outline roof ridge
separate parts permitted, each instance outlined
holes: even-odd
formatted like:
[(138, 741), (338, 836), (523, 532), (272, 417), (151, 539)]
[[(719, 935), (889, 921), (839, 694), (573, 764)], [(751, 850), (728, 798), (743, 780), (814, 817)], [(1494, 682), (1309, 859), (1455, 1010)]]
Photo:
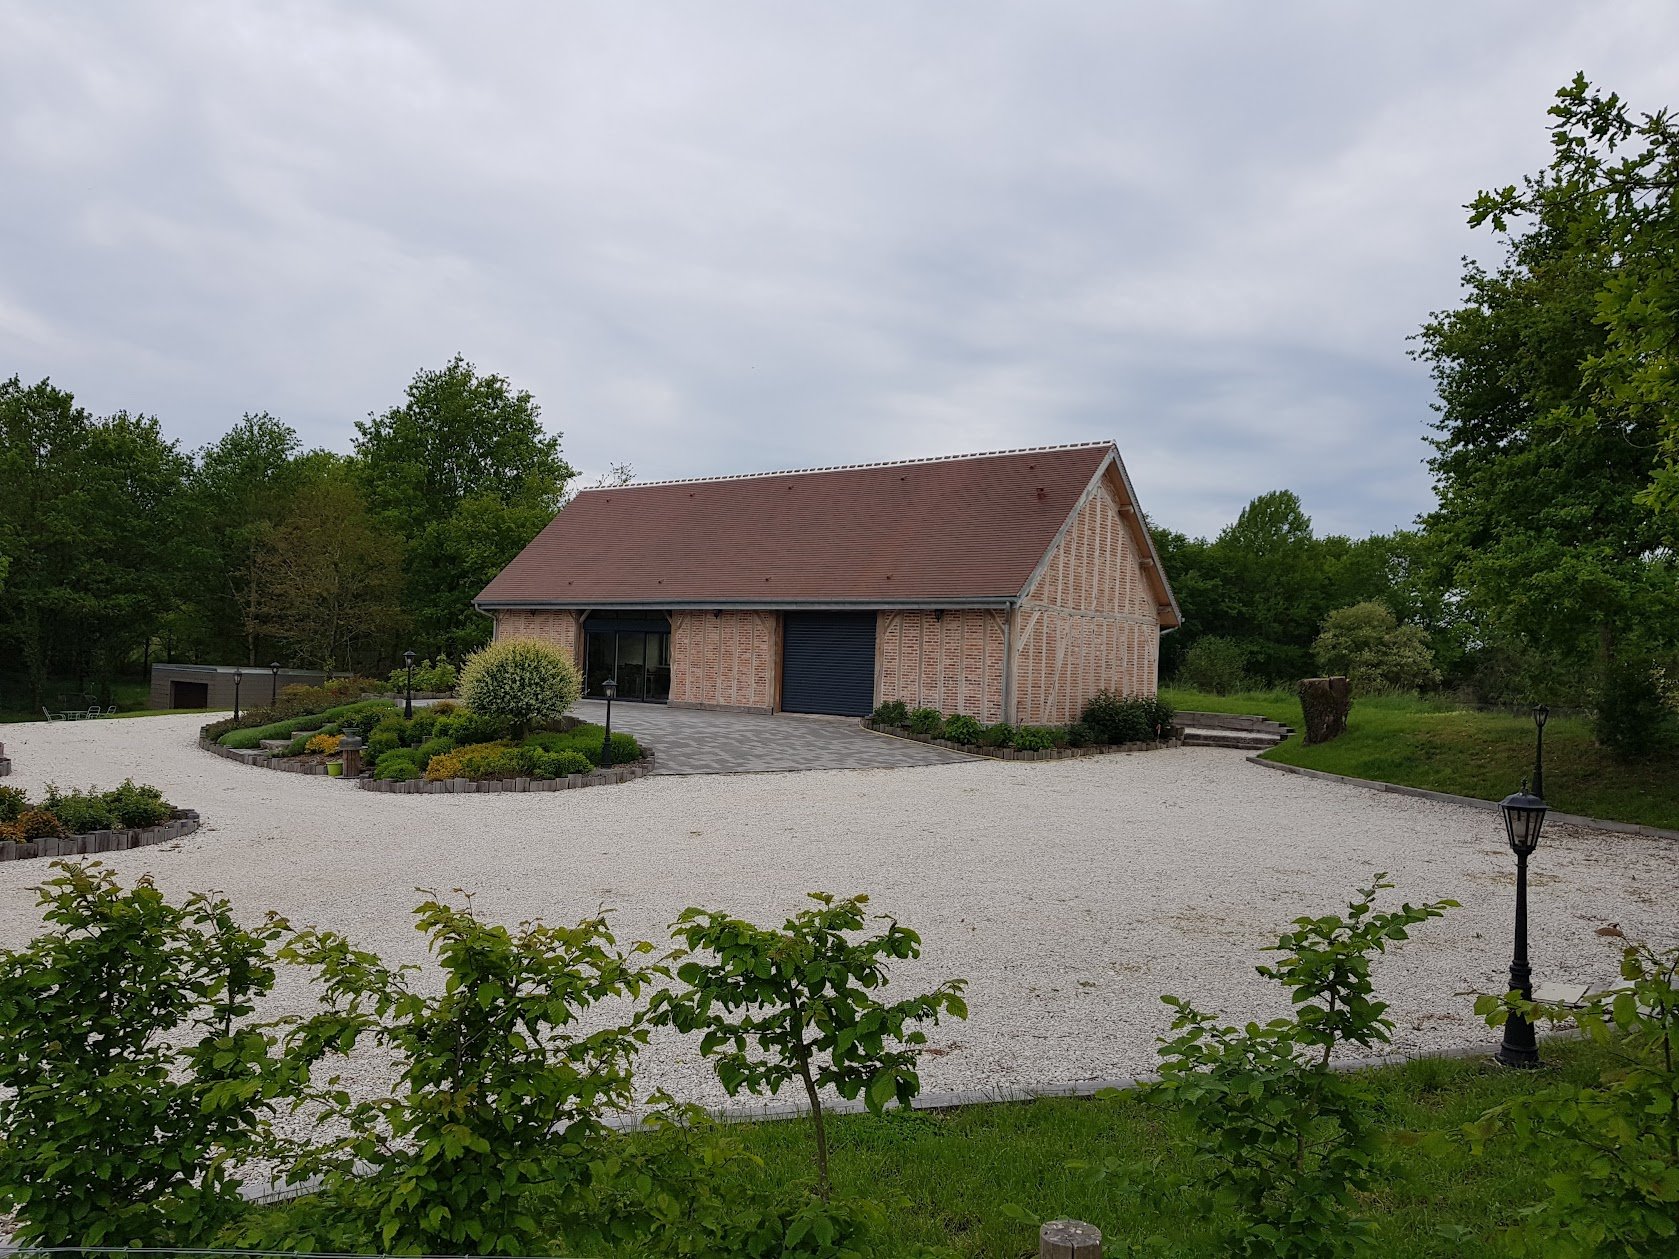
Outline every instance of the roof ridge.
[(623, 485), (590, 487), (577, 493), (626, 491), (641, 488), (734, 481), (876, 468), (920, 465), (1021, 454), (1080, 449), (1108, 448), (1117, 444), (1111, 439), (1092, 441), (1056, 444), (968, 453), (795, 469), (785, 469), (757, 472), (627, 483)]

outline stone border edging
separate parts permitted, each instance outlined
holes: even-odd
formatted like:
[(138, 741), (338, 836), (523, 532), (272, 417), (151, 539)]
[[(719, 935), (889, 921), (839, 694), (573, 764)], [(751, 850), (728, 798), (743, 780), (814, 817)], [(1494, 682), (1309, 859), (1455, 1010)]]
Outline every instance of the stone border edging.
[[(1245, 758), (1251, 763), (1283, 772), (1348, 784), (1374, 791), (1408, 796), (1437, 802), (1486, 810), (1497, 810), (1498, 802), (1338, 774), (1264, 759), (1257, 754)], [(1547, 816), (1549, 822), (1679, 841), (1679, 830), (1673, 830), (1551, 811)]]
[(883, 727), (866, 717), (859, 722), (863, 729), (886, 736), (920, 743), (976, 757), (1012, 761), (1046, 761), (1081, 758), (1090, 756), (1154, 751), (1183, 746), (1183, 737), (1178, 726), (1174, 724), (1174, 737), (1158, 742), (1143, 741), (1125, 744), (1026, 750), (965, 744), (914, 734), (905, 727)]
[(197, 810), (177, 810), (171, 820), (156, 827), (102, 830), (59, 838), (47, 838), (21, 843), (0, 843), (0, 862), (47, 857), (63, 857), (122, 851), (158, 844), (194, 833), (201, 827)]
[[(522, 778), (476, 781), (470, 779), (386, 781), (361, 776), (352, 780), (360, 789), (393, 794), (448, 794), (542, 792), (621, 784), (652, 774), (656, 762), (654, 750), (643, 743), (644, 759), (629, 765), (549, 780)], [(259, 768), (317, 776), (328, 776), (327, 764), (292, 764), (290, 758), (270, 756), (258, 750), (232, 749), (200, 736), (199, 748), (221, 757)]]

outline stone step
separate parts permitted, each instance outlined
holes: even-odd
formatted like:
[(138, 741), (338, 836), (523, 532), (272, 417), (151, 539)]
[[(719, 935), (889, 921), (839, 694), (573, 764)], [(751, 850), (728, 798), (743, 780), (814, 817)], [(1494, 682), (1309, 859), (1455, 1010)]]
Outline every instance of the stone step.
[(1264, 750), (1284, 741), (1285, 735), (1267, 732), (1226, 729), (1202, 729), (1190, 728), (1185, 731), (1183, 742), (1184, 747), (1220, 747), (1251, 751)]

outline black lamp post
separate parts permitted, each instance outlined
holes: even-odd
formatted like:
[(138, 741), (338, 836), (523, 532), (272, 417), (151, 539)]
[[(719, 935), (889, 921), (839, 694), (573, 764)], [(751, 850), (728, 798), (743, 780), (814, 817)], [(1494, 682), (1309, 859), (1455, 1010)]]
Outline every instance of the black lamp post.
[(411, 649), (403, 654), (407, 670), (404, 715), (406, 720), (411, 720), (413, 715), (412, 709), (413, 673), (415, 658), (415, 653)]
[[(1527, 948), (1527, 859), (1537, 847), (1547, 810), (1545, 802), (1536, 794), (1529, 794), (1524, 783), (1523, 790), (1504, 799), (1500, 804), (1510, 846), (1517, 856), (1517, 878), (1514, 955), (1510, 970), (1510, 990), (1518, 992), (1524, 1000), (1532, 1000), (1532, 981)], [(1504, 1038), (1495, 1059), (1508, 1067), (1537, 1068), (1539, 1060), (1534, 1029), (1525, 1015), (1511, 1014), (1505, 1023)]]
[(610, 740), (611, 730), (611, 714), (612, 702), (616, 695), (617, 687), (616, 680), (610, 678), (603, 681), (602, 688), (606, 701), (605, 732), (603, 736), (602, 754), (600, 763), (602, 768), (608, 768), (612, 765)]
[(269, 667), (271, 672), (272, 681), (271, 690), (271, 708), (277, 703), (277, 679), (282, 666), (278, 661), (272, 662)]
[(1548, 706), (1539, 705), (1534, 707), (1532, 714), (1537, 729), (1536, 742), (1536, 755), (1533, 779), (1533, 795), (1542, 799), (1544, 795), (1543, 764), (1543, 732), (1549, 716)]
[(240, 716), (240, 689), (243, 675), (241, 668), (236, 667), (233, 673), (233, 678), (235, 690), (234, 721), (238, 720)]

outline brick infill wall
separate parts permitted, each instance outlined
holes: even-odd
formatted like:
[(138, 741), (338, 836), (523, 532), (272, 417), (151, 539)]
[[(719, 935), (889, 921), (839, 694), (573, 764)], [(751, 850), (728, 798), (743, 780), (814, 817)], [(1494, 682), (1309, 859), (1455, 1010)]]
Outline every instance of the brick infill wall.
[[(391, 781), (379, 781), (369, 776), (350, 780), (363, 790), (397, 794), (446, 794), (547, 792), (626, 783), (646, 776), (654, 770), (655, 758), (653, 750), (643, 745), (645, 757), (633, 764), (550, 780), (522, 778), (476, 781), (467, 779)], [(274, 757), (252, 750), (226, 748), (207, 738), (200, 738), (199, 747), (223, 758), (260, 768), (327, 777), (327, 764), (288, 764), (290, 758)]]
[(1182, 728), (1174, 727), (1173, 738), (1156, 742), (1148, 741), (1114, 745), (1096, 745), (1038, 750), (1024, 750), (957, 743), (949, 740), (931, 738), (911, 732), (903, 727), (883, 726), (865, 717), (860, 723), (865, 729), (890, 736), (940, 747), (967, 754), (1013, 761), (1043, 761), (1073, 759), (1091, 756), (1152, 751), (1183, 746)]
[(158, 844), (192, 834), (200, 828), (199, 815), (195, 810), (177, 810), (171, 820), (156, 827), (128, 829), (102, 830), (61, 838), (46, 838), (20, 843), (0, 843), (0, 862), (46, 857), (63, 857), (122, 851)]

